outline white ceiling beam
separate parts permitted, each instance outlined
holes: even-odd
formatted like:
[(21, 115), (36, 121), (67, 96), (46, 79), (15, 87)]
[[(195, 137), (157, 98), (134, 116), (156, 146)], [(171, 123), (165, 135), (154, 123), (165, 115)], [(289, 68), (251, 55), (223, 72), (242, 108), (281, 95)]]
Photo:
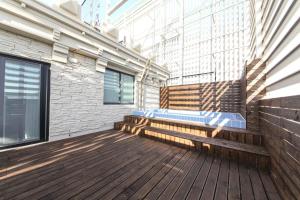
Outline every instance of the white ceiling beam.
[(127, 2), (129, 0), (121, 0), (107, 12), (107, 15), (110, 16), (117, 10)]

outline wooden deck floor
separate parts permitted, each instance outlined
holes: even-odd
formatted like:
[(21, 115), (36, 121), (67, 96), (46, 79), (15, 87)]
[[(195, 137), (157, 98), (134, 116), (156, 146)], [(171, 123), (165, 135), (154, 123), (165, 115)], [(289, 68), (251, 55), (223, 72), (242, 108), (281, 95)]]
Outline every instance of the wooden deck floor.
[(280, 199), (270, 177), (267, 173), (247, 168), (234, 162), (179, 148), (138, 136), (127, 135), (116, 131), (108, 131), (100, 133), (93, 134), (65, 140), (7, 152), (0, 152), (0, 199), (28, 199), (32, 200), (39, 199), (118, 199), (193, 199)]

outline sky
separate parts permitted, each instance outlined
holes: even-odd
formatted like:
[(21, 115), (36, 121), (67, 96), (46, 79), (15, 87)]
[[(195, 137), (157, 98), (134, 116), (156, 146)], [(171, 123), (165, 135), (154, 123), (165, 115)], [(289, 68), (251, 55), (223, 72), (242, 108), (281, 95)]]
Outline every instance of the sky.
[[(96, 16), (99, 16), (99, 20), (101, 24), (102, 23), (105, 17), (106, 9), (106, 3), (109, 3), (109, 1), (111, 6), (115, 5), (116, 3), (120, 1), (120, 0), (86, 0), (86, 1), (82, 8), (82, 20), (89, 23), (97, 18)], [(144, 0), (129, 0), (110, 17), (110, 21), (112, 22), (114, 21), (131, 8), (138, 4), (139, 2)], [(37, 0), (44, 3), (50, 6), (54, 4), (57, 0)], [(85, 0), (78, 0), (80, 4)]]

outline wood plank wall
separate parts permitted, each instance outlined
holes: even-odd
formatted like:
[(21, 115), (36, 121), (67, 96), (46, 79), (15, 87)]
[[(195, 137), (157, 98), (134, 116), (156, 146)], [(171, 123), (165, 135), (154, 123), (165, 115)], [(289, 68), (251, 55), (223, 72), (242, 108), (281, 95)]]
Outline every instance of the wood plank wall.
[(160, 108), (167, 109), (169, 106), (168, 98), (169, 94), (168, 91), (168, 87), (161, 87), (160, 90)]
[(265, 85), (265, 81), (266, 77), (265, 72), (266, 65), (265, 62), (259, 62), (262, 60), (258, 59), (255, 59), (245, 67), (245, 76), (241, 82), (242, 82), (241, 86), (242, 90), (241, 94), (242, 94), (241, 98), (242, 103), (241, 110), (242, 115), (245, 117), (246, 121), (246, 126), (248, 130), (255, 131), (259, 131), (259, 112), (258, 114), (259, 107), (259, 103), (258, 101), (264, 96), (266, 92)]
[(265, 144), (271, 155), (271, 171), (272, 177), (282, 195), (286, 199), (299, 199), (300, 195), (300, 96), (296, 96), (292, 97), (287, 97), (263, 100), (259, 100), (259, 107), (260, 129), (265, 138)]
[(194, 110), (198, 111), (200, 110), (211, 111), (232, 112), (236, 112), (240, 113), (241, 107), (241, 81), (237, 80), (238, 81), (225, 81), (221, 82), (205, 83), (185, 85), (173, 86), (165, 87), (161, 88), (160, 93), (160, 108), (168, 109), (185, 110)]
[(246, 102), (247, 96), (246, 89), (247, 85), (246, 72), (246, 65), (244, 66), (244, 70), (241, 80), (241, 110), (240, 112), (242, 116), (243, 116), (245, 120), (246, 118)]

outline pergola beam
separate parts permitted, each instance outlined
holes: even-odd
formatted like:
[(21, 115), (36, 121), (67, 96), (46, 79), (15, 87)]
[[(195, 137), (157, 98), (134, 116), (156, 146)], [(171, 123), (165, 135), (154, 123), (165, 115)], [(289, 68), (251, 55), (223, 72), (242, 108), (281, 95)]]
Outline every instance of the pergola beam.
[(120, 0), (117, 4), (108, 11), (107, 15), (110, 16), (123, 5), (129, 0)]

